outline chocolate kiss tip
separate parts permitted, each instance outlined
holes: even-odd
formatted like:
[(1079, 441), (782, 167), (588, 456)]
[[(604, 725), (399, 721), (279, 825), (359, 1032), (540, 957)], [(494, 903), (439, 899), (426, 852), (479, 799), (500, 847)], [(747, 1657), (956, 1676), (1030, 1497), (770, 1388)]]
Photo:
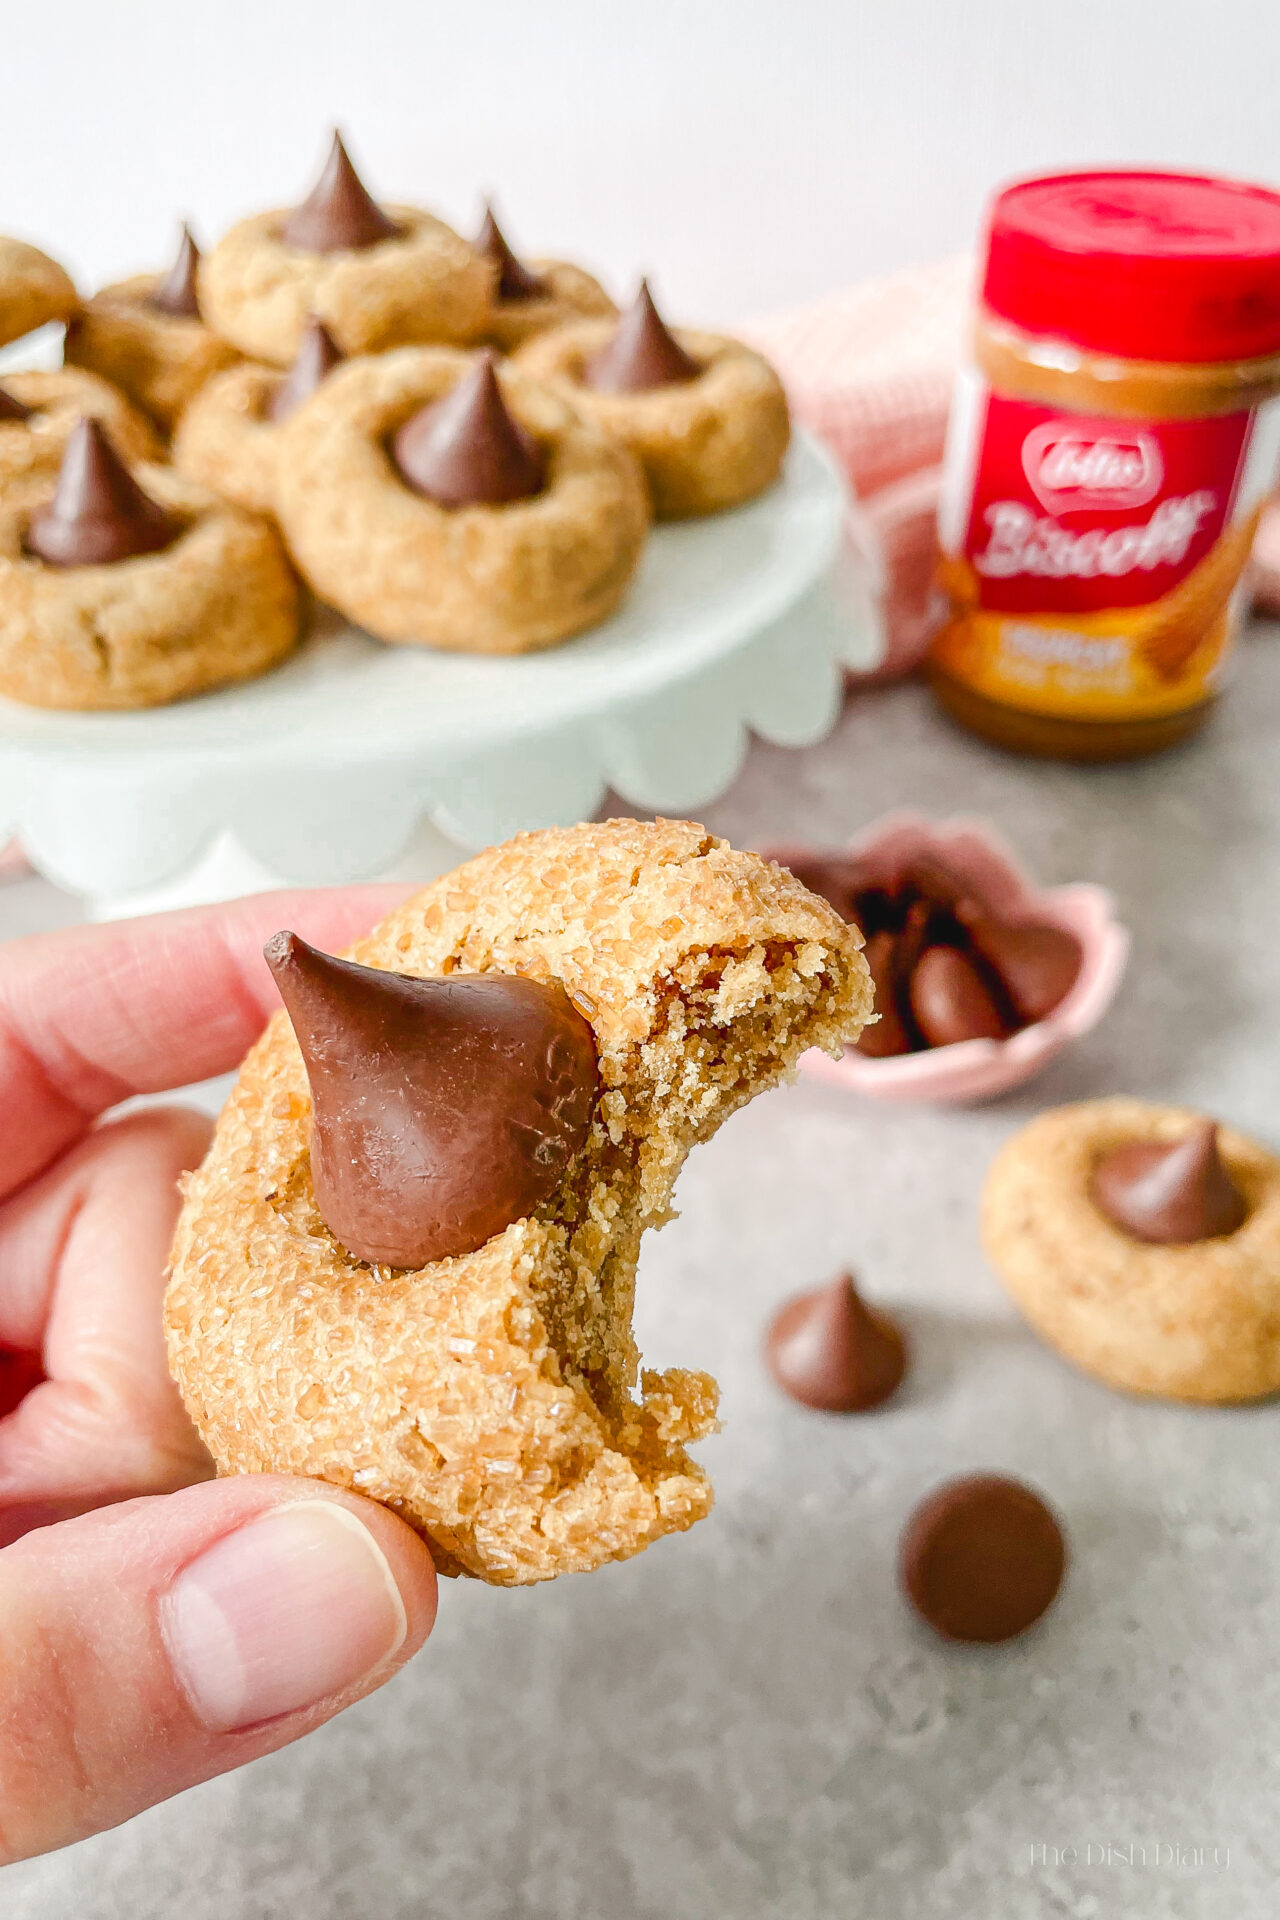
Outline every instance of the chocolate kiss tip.
[(150, 293), (148, 304), (153, 308), (175, 317), (200, 318), (197, 291), (197, 277), (200, 255), (188, 224), (183, 222), (178, 253), (167, 275)]
[(496, 265), (499, 271), (498, 294), (501, 300), (518, 302), (541, 296), (545, 291), (545, 282), (515, 255), (497, 223), (491, 201), (486, 201), (484, 219), (474, 244), (475, 250)]
[(888, 1398), (900, 1384), (906, 1365), (905, 1342), (893, 1320), (863, 1303), (851, 1275), (843, 1274), (825, 1288), (794, 1297), (779, 1310), (769, 1328), (766, 1343), (767, 1360), (776, 1380), (792, 1398), (816, 1410), (834, 1412), (868, 1411)]
[(653, 302), (647, 280), (642, 280), (634, 303), (622, 317), (608, 343), (588, 361), (583, 371), (584, 385), (603, 393), (631, 393), (692, 381), (703, 371), (700, 366), (678, 343), (661, 318)]
[(52, 566), (67, 567), (108, 564), (162, 550), (177, 538), (181, 525), (143, 491), (115, 453), (99, 421), (82, 416), (68, 438), (52, 500), (33, 514), (26, 530), (26, 550)]
[(311, 315), (304, 326), (292, 366), (276, 386), (266, 406), (267, 417), (277, 424), (286, 419), (319, 388), (329, 373), (345, 357), (319, 318)]
[(507, 504), (536, 495), (544, 484), (545, 462), (540, 446), (508, 410), (496, 372), (493, 352), (486, 349), (447, 395), (421, 409), (397, 430), (391, 441), (393, 458), (404, 480), (416, 492), (447, 508)]
[(1099, 1210), (1114, 1224), (1133, 1237), (1152, 1244), (1189, 1244), (1232, 1234), (1243, 1224), (1249, 1209), (1221, 1160), (1216, 1123), (1207, 1118), (1198, 1120), (1183, 1140), (1171, 1143), (1127, 1142), (1105, 1155), (1094, 1169), (1090, 1193)]
[(317, 253), (361, 249), (398, 235), (401, 230), (369, 195), (353, 166), (337, 129), (321, 176), (307, 198), (288, 215), (280, 232), (285, 245)]
[(333, 958), (284, 930), (263, 947), (300, 1045), (312, 1093), (311, 1173), (319, 1216), (341, 1245), (359, 1261), (410, 1269), (471, 1252), (547, 1201), (589, 1133), (599, 1084), (593, 1032), (559, 984), (497, 973), (420, 979)]
[(27, 407), (0, 385), (0, 421), (24, 421), (30, 417), (33, 410)]

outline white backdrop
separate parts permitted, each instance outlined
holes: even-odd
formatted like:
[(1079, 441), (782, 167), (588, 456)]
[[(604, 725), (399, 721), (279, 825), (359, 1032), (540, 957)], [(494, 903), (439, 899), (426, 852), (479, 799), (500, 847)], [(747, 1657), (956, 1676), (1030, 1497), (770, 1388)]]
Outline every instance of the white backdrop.
[(206, 241), (243, 210), (292, 201), (308, 186), (336, 117), (376, 192), (420, 199), (470, 229), (482, 187), (495, 189), (514, 238), (531, 251), (563, 249), (599, 265), (618, 287), (647, 267), (680, 317), (715, 321), (801, 299), (826, 287), (968, 244), (989, 185), (1016, 169), (1112, 160), (1194, 164), (1280, 180), (1280, 5), (1270, 0), (840, 0), (392, 0), (116, 0), (0, 0), (0, 228), (45, 242), (89, 282), (166, 259), (178, 216), (188, 212)]

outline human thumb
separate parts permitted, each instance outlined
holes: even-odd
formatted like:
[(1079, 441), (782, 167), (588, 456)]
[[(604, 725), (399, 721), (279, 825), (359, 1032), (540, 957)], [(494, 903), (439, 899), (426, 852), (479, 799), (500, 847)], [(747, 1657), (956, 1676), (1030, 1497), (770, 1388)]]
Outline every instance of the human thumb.
[(435, 1576), (429, 1552), (405, 1524), (386, 1509), (316, 1482), (267, 1475), (232, 1478), (110, 1507), (29, 1534), (0, 1554), (0, 1864), (60, 1846), (120, 1822), (151, 1804), (293, 1741), (384, 1682), (418, 1649), (430, 1631), (435, 1613)]

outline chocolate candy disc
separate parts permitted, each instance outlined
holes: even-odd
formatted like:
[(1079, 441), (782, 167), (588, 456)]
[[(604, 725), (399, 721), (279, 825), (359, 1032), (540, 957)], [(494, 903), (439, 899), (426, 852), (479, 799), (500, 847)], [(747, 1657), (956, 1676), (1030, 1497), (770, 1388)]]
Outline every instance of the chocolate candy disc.
[(33, 514), (26, 529), (25, 549), (49, 565), (62, 568), (113, 563), (165, 549), (178, 537), (182, 526), (142, 490), (117, 456), (97, 419), (81, 418), (68, 438), (52, 500)]
[(509, 412), (496, 376), (494, 354), (486, 350), (450, 393), (418, 411), (394, 433), (391, 445), (396, 467), (413, 490), (447, 508), (505, 504), (533, 496), (542, 489), (546, 463), (538, 443)]
[(359, 1260), (410, 1269), (473, 1251), (548, 1200), (589, 1134), (599, 1085), (593, 1032), (559, 984), (494, 973), (421, 979), (370, 968), (321, 953), (290, 932), (281, 932), (264, 949), (298, 1039), (312, 1092), (311, 1171), (318, 1213), (339, 1242)]
[(1094, 1168), (1090, 1194), (1101, 1212), (1130, 1236), (1154, 1244), (1187, 1244), (1231, 1234), (1241, 1226), (1249, 1210), (1222, 1161), (1215, 1122), (1203, 1118), (1182, 1141), (1172, 1143), (1128, 1142), (1110, 1151)]
[(639, 392), (690, 381), (700, 376), (702, 368), (675, 340), (656, 310), (646, 281), (642, 280), (634, 303), (622, 317), (610, 341), (587, 362), (583, 370), (583, 383), (597, 392), (618, 394)]
[(295, 358), (288, 372), (275, 388), (266, 406), (267, 417), (275, 423), (282, 422), (319, 388), (330, 371), (343, 359), (343, 355), (322, 323), (312, 315), (304, 326)]
[(832, 1412), (864, 1411), (880, 1404), (897, 1389), (906, 1368), (906, 1350), (902, 1334), (890, 1318), (863, 1303), (851, 1275), (843, 1274), (825, 1288), (797, 1296), (783, 1306), (772, 1321), (766, 1337), (766, 1358), (776, 1380), (791, 1397), (814, 1409)]
[(339, 133), (335, 130), (330, 152), (321, 175), (308, 197), (288, 215), (280, 232), (285, 245), (316, 253), (362, 249), (399, 235), (400, 229), (370, 196), (353, 167)]
[(1067, 1560), (1062, 1528), (1044, 1502), (1024, 1484), (998, 1475), (971, 1475), (947, 1481), (923, 1501), (911, 1516), (900, 1542), (899, 1575), (904, 1592), (926, 1623), (945, 1639), (993, 1644), (1019, 1635), (1043, 1615), (1059, 1591)]
[(200, 255), (188, 225), (183, 223), (177, 256), (167, 275), (152, 291), (148, 298), (149, 306), (174, 317), (200, 318), (197, 294), (197, 275)]
[(474, 244), (476, 251), (493, 262), (499, 270), (498, 296), (504, 302), (522, 302), (541, 296), (547, 291), (544, 280), (522, 263), (511, 249), (496, 221), (491, 202), (486, 202), (485, 217)]

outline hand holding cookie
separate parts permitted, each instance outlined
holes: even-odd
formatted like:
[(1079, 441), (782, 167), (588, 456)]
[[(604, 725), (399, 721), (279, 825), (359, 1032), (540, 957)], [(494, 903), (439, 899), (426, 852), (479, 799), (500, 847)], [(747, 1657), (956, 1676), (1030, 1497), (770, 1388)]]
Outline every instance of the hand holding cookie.
[(72, 1842), (297, 1738), (389, 1678), (425, 1639), (434, 1618), (434, 1578), (428, 1551), (394, 1514), (339, 1489), (277, 1475), (214, 1481), (212, 1463), (185, 1415), (166, 1368), (158, 1309), (182, 1176), (202, 1158), (209, 1121), (177, 1107), (99, 1118), (125, 1096), (186, 1084), (229, 1069), (265, 1023), (277, 996), (259, 951), (266, 935), (285, 919), (324, 946), (339, 946), (395, 901), (396, 890), (369, 888), (344, 894), (267, 896), (216, 908), (11, 943), (0, 958), (0, 1253), (7, 1280), (0, 1298), (0, 1587), (6, 1679), (0, 1757), (5, 1812), (0, 1864)]

